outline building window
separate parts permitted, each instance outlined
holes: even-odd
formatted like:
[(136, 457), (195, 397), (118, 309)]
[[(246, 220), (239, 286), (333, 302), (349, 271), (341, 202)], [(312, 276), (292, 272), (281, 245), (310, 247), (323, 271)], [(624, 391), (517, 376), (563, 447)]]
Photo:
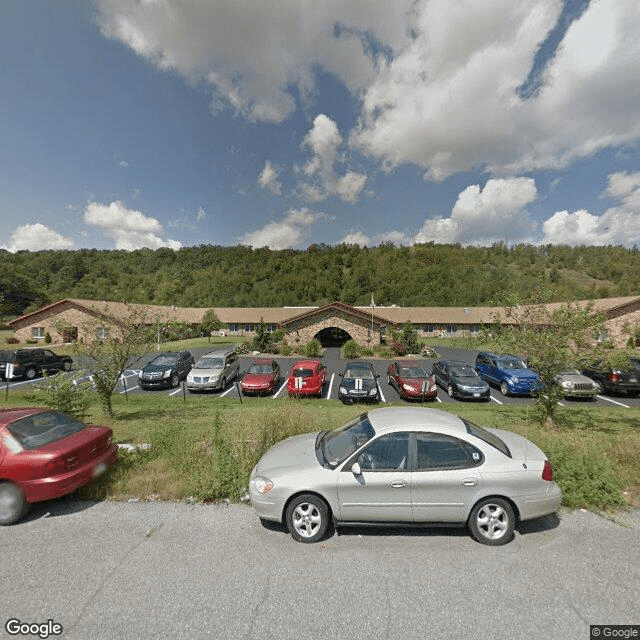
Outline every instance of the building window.
[(238, 333), (240, 330), (240, 328), (238, 324), (230, 323), (228, 325), (228, 331), (231, 333)]
[(267, 326), (267, 330), (270, 332), (275, 332), (277, 329), (277, 324), (270, 324), (268, 325)]
[(247, 332), (254, 332), (254, 325), (252, 324), (245, 324), (244, 327), (244, 331)]
[(469, 326), (469, 331), (470, 333), (475, 335), (480, 333), (480, 329), (478, 324), (473, 324)]
[(457, 326), (455, 325), (446, 325), (446, 332), (449, 333), (456, 333), (457, 331)]
[(104, 327), (99, 327), (96, 332), (96, 338), (99, 340), (107, 340), (109, 337), (109, 332), (108, 328)]
[(31, 330), (31, 335), (33, 339), (44, 339), (45, 337), (45, 327), (32, 327)]

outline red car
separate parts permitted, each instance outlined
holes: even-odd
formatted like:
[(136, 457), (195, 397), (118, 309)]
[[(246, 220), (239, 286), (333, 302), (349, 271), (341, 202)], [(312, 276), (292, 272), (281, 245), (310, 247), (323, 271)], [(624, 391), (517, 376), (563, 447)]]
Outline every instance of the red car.
[(29, 504), (63, 496), (86, 484), (105, 470), (117, 460), (117, 445), (112, 442), (112, 429), (105, 427), (85, 424), (61, 412), (44, 408), (16, 408), (0, 410), (0, 525), (9, 525), (17, 521), (27, 512)]
[(257, 359), (252, 363), (242, 379), (241, 384), (242, 393), (246, 395), (253, 394), (270, 394), (274, 392), (280, 377), (280, 368), (278, 364), (275, 360), (263, 359)]
[(304, 395), (321, 397), (327, 373), (326, 367), (319, 360), (302, 360), (295, 363), (290, 370), (287, 385), (288, 394), (294, 396), (300, 396)]
[(388, 384), (395, 387), (399, 394), (400, 398), (407, 399), (423, 399), (434, 400), (437, 396), (437, 387), (433, 375), (429, 375), (419, 361), (396, 361), (390, 364), (387, 371), (387, 380)]

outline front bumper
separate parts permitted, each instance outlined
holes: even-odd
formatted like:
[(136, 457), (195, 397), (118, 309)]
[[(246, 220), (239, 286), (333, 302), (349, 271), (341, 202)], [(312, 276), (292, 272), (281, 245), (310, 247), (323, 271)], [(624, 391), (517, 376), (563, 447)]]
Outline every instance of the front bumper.
[(207, 382), (199, 382), (191, 381), (187, 380), (186, 386), (189, 391), (210, 391), (221, 390), (222, 386), (221, 380), (214, 382), (209, 381)]
[(147, 380), (139, 379), (138, 384), (143, 389), (162, 389), (167, 388), (171, 386), (171, 377), (151, 380)]
[(467, 399), (471, 399), (486, 400), (490, 398), (490, 388), (482, 389), (484, 388), (472, 389), (465, 389), (458, 387), (453, 390), (455, 390), (455, 395), (460, 398)]
[(374, 404), (380, 402), (380, 397), (378, 391), (373, 395), (369, 395), (367, 391), (351, 391), (346, 394), (339, 391), (339, 400), (346, 404), (359, 404), (363, 403)]

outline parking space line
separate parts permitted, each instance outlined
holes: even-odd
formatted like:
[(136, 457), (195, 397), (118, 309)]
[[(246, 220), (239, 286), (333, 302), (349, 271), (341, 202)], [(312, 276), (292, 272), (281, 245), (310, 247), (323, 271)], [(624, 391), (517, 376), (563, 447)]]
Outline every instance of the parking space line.
[(273, 394), (272, 399), (274, 399), (279, 396), (279, 395), (282, 391), (287, 385), (287, 380), (285, 379), (281, 386), (275, 394)]
[(335, 374), (332, 374), (330, 380), (328, 392), (326, 398), (329, 399), (330, 399), (332, 388), (333, 383)]
[(376, 382), (378, 389), (382, 402), (386, 403), (386, 400), (383, 393), (381, 388), (379, 384), (377, 383)]
[(598, 395), (597, 398), (607, 401), (622, 407), (626, 408), (630, 408), (630, 406), (603, 396)]
[(490, 395), (490, 399), (498, 404), (503, 405), (503, 402), (493, 397), (493, 395)]

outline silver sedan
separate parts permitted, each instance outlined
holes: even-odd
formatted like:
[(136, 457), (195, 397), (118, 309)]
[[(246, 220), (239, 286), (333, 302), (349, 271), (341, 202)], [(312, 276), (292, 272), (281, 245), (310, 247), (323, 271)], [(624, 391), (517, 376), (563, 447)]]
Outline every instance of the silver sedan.
[(484, 544), (499, 545), (509, 542), (517, 522), (555, 513), (561, 505), (561, 491), (553, 479), (551, 466), (544, 453), (529, 440), (509, 431), (486, 429), (446, 412), (428, 408), (393, 407), (372, 410), (333, 430), (291, 437), (277, 444), (265, 453), (252, 472), (250, 482), (250, 500), (260, 519), (285, 523), (294, 539), (303, 542), (314, 542), (323, 539), (332, 520), (337, 526), (372, 523), (394, 525), (440, 524), (449, 526), (466, 525), (475, 539)]

